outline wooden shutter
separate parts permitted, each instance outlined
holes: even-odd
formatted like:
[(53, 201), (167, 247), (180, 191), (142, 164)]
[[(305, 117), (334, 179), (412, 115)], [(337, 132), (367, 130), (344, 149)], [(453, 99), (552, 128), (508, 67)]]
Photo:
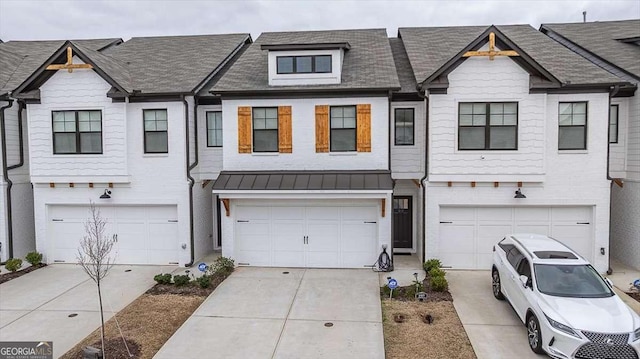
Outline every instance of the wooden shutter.
[(357, 104), (357, 152), (371, 152), (371, 104)]
[(315, 128), (316, 136), (316, 153), (329, 152), (329, 105), (315, 105), (315, 112), (316, 124)]
[(292, 133), (291, 110), (291, 106), (278, 106), (278, 145), (280, 153), (292, 153)]
[(252, 112), (251, 107), (245, 106), (238, 106), (238, 153), (252, 153), (252, 135), (251, 133), (252, 129), (251, 122), (252, 116)]

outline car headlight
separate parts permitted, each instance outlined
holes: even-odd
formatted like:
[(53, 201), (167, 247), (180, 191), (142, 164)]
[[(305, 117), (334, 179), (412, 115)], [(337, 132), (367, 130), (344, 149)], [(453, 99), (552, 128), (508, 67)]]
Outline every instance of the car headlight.
[(580, 339), (580, 337), (573, 328), (570, 327), (566, 325), (556, 321), (550, 318), (545, 314), (546, 319), (547, 319), (552, 327), (562, 332), (577, 338)]
[(640, 340), (640, 327), (638, 328), (634, 331), (634, 337), (633, 341), (637, 341)]

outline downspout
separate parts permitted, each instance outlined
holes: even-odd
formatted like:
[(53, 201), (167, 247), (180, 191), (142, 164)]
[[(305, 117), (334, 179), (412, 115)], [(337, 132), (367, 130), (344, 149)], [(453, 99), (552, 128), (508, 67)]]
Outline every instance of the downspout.
[(426, 210), (427, 206), (426, 201), (426, 180), (428, 176), (428, 162), (429, 140), (429, 120), (428, 101), (428, 97), (426, 94), (426, 90), (424, 94), (423, 94), (420, 87), (418, 87), (418, 96), (424, 99), (425, 105), (425, 169), (424, 176), (420, 179), (420, 183), (422, 187), (422, 205), (423, 211), (422, 215), (423, 219), (422, 233), (423, 251), (423, 261), (427, 261), (426, 254), (427, 254), (426, 247), (426, 232), (427, 228), (426, 221)]
[(12, 226), (11, 195), (11, 191), (12, 183), (8, 175), (7, 156), (5, 115), (5, 109), (9, 108), (13, 105), (13, 100), (7, 98), (8, 104), (5, 106), (0, 107), (0, 137), (2, 157), (2, 169), (3, 177), (7, 183), (6, 193), (7, 215), (7, 236), (8, 258), (13, 258), (13, 230)]
[[(194, 232), (193, 203), (193, 189), (195, 182), (194, 178), (191, 175), (190, 153), (189, 112), (188, 102), (183, 94), (182, 96), (182, 100), (185, 110), (185, 121), (186, 155), (186, 173), (189, 183), (189, 219), (190, 241), (190, 262), (186, 263), (184, 267), (188, 267), (192, 266), (195, 260), (195, 251), (194, 247), (195, 243)], [(197, 157), (197, 147), (195, 152)], [(194, 100), (195, 102), (195, 95)]]
[[(610, 175), (610, 145), (609, 141), (610, 137), (611, 127), (609, 124), (611, 113), (611, 99), (616, 96), (620, 89), (620, 85), (616, 85), (611, 88), (609, 96), (609, 102), (608, 113), (609, 115), (607, 123), (608, 124), (607, 129), (607, 157), (606, 176), (610, 183), (609, 215), (611, 216), (612, 203), (611, 199), (611, 195), (613, 191), (614, 182), (612, 181), (614, 180)], [(608, 261), (609, 265), (608, 267), (607, 274), (610, 275), (613, 273), (611, 266), (611, 254), (610, 245), (607, 252), (608, 256)], [(609, 233), (611, 233), (611, 228), (609, 228)], [(608, 243), (610, 244), (610, 239)], [(611, 220), (608, 222), (611, 223)]]
[(19, 100), (18, 102), (19, 106), (18, 113), (18, 124), (19, 146), (20, 150), (19, 151), (19, 160), (18, 164), (14, 165), (8, 166), (7, 170), (15, 169), (24, 166), (24, 146), (23, 123), (23, 111), (25, 108), (25, 103)]

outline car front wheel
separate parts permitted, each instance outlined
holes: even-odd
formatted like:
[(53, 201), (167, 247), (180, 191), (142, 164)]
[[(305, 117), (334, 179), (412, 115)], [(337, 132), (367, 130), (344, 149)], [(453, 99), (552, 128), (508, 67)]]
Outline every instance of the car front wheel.
[(498, 270), (494, 268), (492, 272), (492, 289), (494, 297), (499, 300), (504, 300), (504, 296), (501, 291), (501, 285), (500, 276)]
[(532, 351), (538, 354), (544, 354), (542, 347), (542, 340), (540, 326), (538, 321), (535, 315), (530, 315), (527, 320), (527, 326), (528, 342), (530, 347)]

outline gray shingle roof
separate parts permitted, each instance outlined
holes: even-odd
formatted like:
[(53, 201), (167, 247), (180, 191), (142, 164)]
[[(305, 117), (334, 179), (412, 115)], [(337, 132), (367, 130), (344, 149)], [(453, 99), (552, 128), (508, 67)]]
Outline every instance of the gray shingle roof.
[[(529, 25), (500, 25), (496, 28), (536, 62), (564, 84), (582, 85), (587, 84), (605, 84), (621, 82), (619, 78), (596, 66), (538, 31)], [(477, 38), (486, 30), (489, 26), (464, 26), (460, 27), (404, 28), (399, 28), (399, 35), (402, 39), (404, 44), (417, 81), (422, 82), (435, 72)]]
[[(22, 58), (22, 60), (17, 67), (10, 67), (0, 66), (0, 79), (6, 78), (5, 81), (0, 80), (0, 95), (16, 89), (20, 85), (32, 74), (57, 50), (66, 42), (58, 39), (53, 41), (9, 41), (0, 44), (0, 50), (4, 53), (9, 52)], [(74, 43), (94, 51), (99, 51), (115, 43), (122, 41), (122, 39), (112, 38), (110, 39), (101, 39), (73, 40)], [(15, 59), (14, 58), (13, 62), (15, 66)]]
[(401, 86), (399, 93), (417, 93), (417, 83), (407, 54), (401, 39), (397, 38), (389, 38), (389, 40), (395, 64), (397, 73)]
[[(212, 91), (219, 92), (311, 90), (358, 89), (391, 89), (400, 88), (391, 50), (385, 29), (366, 29), (362, 30), (306, 31), (296, 32), (273, 32), (263, 33), (234, 64), (224, 76), (212, 87)], [(326, 85), (292, 86), (268, 86), (268, 51), (261, 49), (261, 45), (338, 43), (348, 42), (352, 48), (345, 52), (342, 70), (342, 79), (340, 84)]]
[(213, 190), (393, 190), (393, 181), (389, 171), (278, 171), (230, 172), (222, 171), (213, 185)]
[(204, 80), (239, 46), (249, 38), (250, 34), (225, 34), (218, 35), (177, 36), (157, 37), (141, 37), (133, 38), (123, 44), (105, 51), (105, 55), (115, 60), (129, 70), (130, 86), (127, 90), (139, 90), (143, 93), (188, 93), (192, 91)]
[(577, 23), (542, 24), (542, 27), (553, 31), (577, 45), (616, 66), (640, 78), (640, 46), (634, 44), (618, 41), (621, 39), (640, 37), (640, 19), (634, 20)]

